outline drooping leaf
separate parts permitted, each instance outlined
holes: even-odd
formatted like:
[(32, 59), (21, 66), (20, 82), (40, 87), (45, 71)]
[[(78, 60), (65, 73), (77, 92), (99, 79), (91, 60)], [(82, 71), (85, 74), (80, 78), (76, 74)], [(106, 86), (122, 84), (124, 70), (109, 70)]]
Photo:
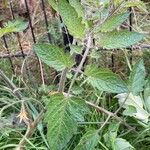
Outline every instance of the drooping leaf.
[(72, 56), (73, 53), (80, 54), (82, 53), (82, 47), (77, 45), (70, 45), (70, 49), (71, 49), (70, 53)]
[(116, 7), (120, 5), (120, 4), (124, 2), (124, 0), (113, 0), (113, 2)]
[(117, 134), (119, 127), (120, 123), (114, 122), (110, 124), (108, 128), (108, 130), (104, 136), (104, 139), (106, 143), (107, 147), (109, 147), (109, 149), (116, 150), (132, 150), (134, 149), (132, 145), (124, 139), (120, 138), (117, 138)]
[(124, 7), (128, 7), (127, 8), (131, 7), (135, 7), (140, 8), (138, 9), (145, 11), (143, 12), (148, 12), (145, 4), (143, 1), (139, 0), (140, 1), (128, 1), (126, 2)]
[(116, 138), (115, 143), (115, 150), (134, 150), (134, 148), (129, 142), (124, 139), (120, 138)]
[(143, 87), (145, 84), (145, 78), (146, 74), (144, 65), (143, 60), (141, 60), (137, 62), (134, 66), (129, 78), (129, 84), (131, 92), (136, 95), (137, 94), (142, 91), (143, 91)]
[(82, 19), (78, 17), (78, 13), (76, 11), (67, 1), (68, 0), (62, 0), (58, 2), (58, 6), (59, 12), (63, 20), (63, 21), (67, 27), (67, 30), (68, 28), (70, 34), (72, 34), (75, 38), (79, 38), (80, 39), (84, 38), (85, 32), (85, 26), (86, 25), (82, 24)]
[[(118, 98), (119, 104), (121, 106), (124, 108), (125, 108), (125, 112), (123, 114), (125, 115), (132, 116), (146, 123), (148, 122), (148, 119), (150, 115), (143, 107), (144, 106), (143, 101), (140, 96), (136, 96), (131, 93), (127, 94), (129, 93), (122, 93), (117, 95), (114, 97)], [(131, 108), (132, 106), (132, 110), (131, 112)]]
[(140, 41), (144, 38), (143, 34), (135, 32), (124, 31), (116, 32), (118, 31), (113, 31), (111, 32), (104, 33), (99, 33), (95, 34), (96, 44), (97, 46), (102, 47), (108, 49), (125, 48), (130, 46)]
[(44, 62), (48, 65), (54, 68), (59, 71), (64, 70), (62, 69), (73, 67), (71, 66), (75, 63), (74, 62), (69, 54), (66, 53), (65, 54), (63, 49), (56, 46), (49, 44), (44, 43), (40, 44), (35, 44), (33, 48), (38, 57)]
[(148, 78), (147, 81), (144, 91), (144, 97), (146, 108), (147, 108), (150, 114), (150, 78)]
[[(77, 121), (84, 113), (85, 108), (83, 109), (83, 102), (80, 101), (82, 100), (71, 98), (72, 97), (67, 97), (62, 94), (56, 93), (58, 94), (55, 94), (51, 95), (50, 99), (46, 99), (45, 101), (46, 103), (47, 111), (44, 119), (47, 124), (47, 131), (48, 129), (47, 138), (49, 142), (50, 148), (50, 149), (55, 150), (61, 150), (65, 147), (77, 130)], [(84, 107), (86, 107), (86, 105), (84, 105)]]
[(70, 5), (73, 7), (74, 7), (74, 8), (78, 14), (78, 17), (82, 17), (84, 20), (85, 14), (84, 9), (82, 5), (81, 4), (80, 0), (69, 0)]
[(54, 10), (58, 11), (58, 7), (56, 1), (57, 0), (48, 0), (48, 2)]
[(96, 146), (97, 145), (99, 140), (100, 140), (100, 137), (97, 130), (90, 130), (88, 131), (84, 134), (80, 140), (80, 141), (77, 146), (76, 146), (74, 150), (93, 150)]
[(106, 20), (101, 26), (96, 28), (96, 32), (102, 31), (100, 32), (106, 32), (111, 31), (115, 29), (119, 26), (129, 17), (129, 13), (120, 13), (122, 14), (117, 14), (113, 16), (112, 16), (107, 19)]
[(107, 146), (112, 148), (113, 150), (114, 148), (115, 142), (117, 135), (117, 134), (119, 127), (120, 124), (116, 122), (113, 122), (109, 125), (108, 130), (104, 135), (104, 139), (106, 143)]
[(7, 23), (6, 23), (4, 28), (0, 28), (0, 37), (1, 37), (6, 34), (16, 32), (20, 32), (26, 29), (28, 25), (28, 23), (23, 21), (24, 20), (19, 20), (21, 19), (17, 20), (10, 21)]
[(134, 106), (128, 105), (124, 111), (123, 114), (127, 116), (134, 116), (135, 113), (137, 113), (136, 108)]
[(94, 87), (95, 87), (101, 91), (103, 91), (115, 93), (123, 93), (128, 91), (128, 89), (126, 85), (122, 79), (121, 81), (121, 78), (117, 75), (111, 71), (107, 69), (100, 69), (94, 66), (88, 66), (85, 71), (85, 74), (88, 78), (88, 82)]
[(82, 23), (85, 24), (85, 28), (89, 28), (90, 27), (93, 25), (93, 22), (89, 20), (86, 20), (85, 17), (85, 11), (83, 5), (82, 6), (80, 0), (69, 0), (70, 5), (75, 9), (77, 13), (79, 18), (81, 17), (82, 19)]
[(95, 50), (97, 49), (92, 49), (90, 55), (90, 57), (96, 59), (97, 61), (100, 57), (101, 59), (101, 55), (100, 51)]

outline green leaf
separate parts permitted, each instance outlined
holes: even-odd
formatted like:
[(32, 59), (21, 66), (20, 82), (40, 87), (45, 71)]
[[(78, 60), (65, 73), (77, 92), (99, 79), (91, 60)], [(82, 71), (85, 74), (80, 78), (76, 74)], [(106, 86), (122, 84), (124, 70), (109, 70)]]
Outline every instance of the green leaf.
[(71, 68), (73, 66), (74, 62), (69, 54), (66, 53), (65, 54), (63, 49), (53, 45), (49, 44), (48, 44), (42, 43), (44, 44), (35, 44), (33, 48), (38, 57), (44, 62), (48, 65), (54, 68), (59, 71), (61, 71), (65, 69), (66, 68)]
[(77, 45), (70, 45), (70, 49), (71, 49), (70, 53), (72, 56), (73, 53), (80, 54), (82, 53), (82, 47)]
[(140, 0), (141, 1), (130, 1), (126, 2), (124, 7), (128, 8), (131, 7), (135, 7), (140, 8), (138, 9), (145, 11), (143, 12), (148, 12), (146, 7), (145, 3)]
[(58, 7), (56, 1), (54, 0), (48, 0), (48, 2), (55, 11), (58, 11)]
[(134, 116), (135, 113), (137, 113), (136, 108), (133, 106), (129, 105), (125, 108), (127, 109), (123, 111), (123, 115), (130, 116)]
[(134, 66), (132, 71), (131, 72), (130, 76), (129, 77), (129, 81), (130, 91), (135, 95), (142, 91), (143, 91), (143, 87), (145, 84), (145, 78), (146, 74), (143, 60), (139, 60)]
[[(136, 96), (131, 93), (127, 94), (129, 93), (122, 93), (117, 95), (114, 97), (118, 98), (119, 104), (121, 106), (124, 108), (125, 108), (125, 112), (123, 113), (124, 115), (133, 116), (133, 117), (142, 121), (146, 123), (148, 122), (148, 119), (150, 115), (143, 107), (144, 106), (143, 101), (140, 96)], [(132, 111), (131, 109), (132, 106)], [(133, 109), (134, 108), (136, 109)]]
[(79, 38), (80, 39), (84, 38), (85, 34), (85, 26), (86, 25), (82, 24), (82, 19), (78, 17), (78, 15), (76, 11), (67, 1), (68, 0), (62, 0), (58, 2), (58, 6), (59, 12), (63, 20), (63, 21), (67, 27), (67, 30), (68, 28), (70, 34), (72, 34), (75, 38)]
[(95, 36), (96, 41), (96, 45), (107, 49), (108, 49), (125, 48), (130, 46), (140, 41), (144, 38), (143, 34), (135, 32), (123, 31), (118, 32), (116, 31), (111, 31), (113, 32), (103, 33), (105, 32), (101, 33), (97, 33)]
[(106, 32), (111, 31), (115, 29), (119, 26), (129, 17), (129, 13), (120, 13), (122, 14), (117, 14), (106, 19), (106, 20), (101, 26), (96, 29), (96, 32), (102, 31), (100, 32)]
[(115, 140), (117, 136), (117, 134), (119, 127), (120, 124), (116, 122), (112, 122), (109, 126), (107, 131), (104, 135), (104, 139), (107, 146), (112, 148), (113, 150), (114, 148), (114, 146)]
[(97, 145), (99, 140), (100, 140), (100, 137), (97, 130), (90, 130), (88, 131), (84, 134), (80, 140), (79, 144), (76, 146), (74, 150), (93, 150), (96, 146)]
[(77, 121), (79, 117), (80, 116), (84, 115), (84, 110), (86, 109), (82, 106), (86, 107), (85, 103), (83, 106), (84, 101), (79, 99), (68, 97), (66, 97), (62, 94), (54, 94), (50, 96), (50, 99), (46, 99), (46, 103), (47, 111), (44, 119), (47, 124), (48, 129), (47, 138), (49, 142), (50, 148), (50, 149), (55, 150), (61, 150), (65, 147), (77, 130)]
[(21, 19), (17, 20), (10, 21), (7, 23), (6, 23), (4, 28), (0, 28), (0, 37), (1, 37), (6, 34), (16, 32), (20, 32), (26, 29), (28, 25), (28, 23), (23, 21), (24, 20), (19, 20)]
[(85, 71), (85, 76), (86, 74), (88, 78), (88, 82), (94, 87), (95, 87), (101, 91), (104, 91), (114, 93), (123, 93), (128, 91), (128, 89), (126, 85), (122, 79), (121, 81), (121, 78), (117, 75), (111, 71), (107, 69), (100, 69), (95, 66), (88, 66)]
[(146, 107), (150, 113), (150, 78), (148, 78), (147, 81), (144, 91), (144, 98)]
[(72, 97), (70, 101), (70, 104), (69, 109), (71, 114), (74, 118), (76, 120), (82, 122), (84, 121), (84, 115), (89, 112), (89, 108), (88, 110), (86, 103), (82, 100), (78, 98), (74, 98)]
[(78, 17), (82, 17), (84, 19), (85, 18), (85, 14), (83, 6), (81, 4), (80, 0), (69, 0), (70, 5), (75, 9), (78, 14)]
[(119, 6), (124, 0), (113, 0), (113, 2), (115, 6)]
[(129, 142), (124, 139), (120, 138), (116, 138), (115, 145), (115, 150), (133, 150), (134, 148)]

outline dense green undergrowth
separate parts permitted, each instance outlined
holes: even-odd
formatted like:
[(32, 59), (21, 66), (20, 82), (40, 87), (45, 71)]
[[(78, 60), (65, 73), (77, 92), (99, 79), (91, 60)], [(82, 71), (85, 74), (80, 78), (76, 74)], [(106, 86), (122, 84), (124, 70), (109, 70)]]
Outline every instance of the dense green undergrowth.
[[(146, 150), (150, 150), (150, 122), (149, 118), (150, 114), (150, 83), (148, 57), (148, 52), (145, 52), (146, 55), (142, 55), (135, 59), (132, 53), (135, 47), (147, 42), (148, 38), (147, 34), (136, 27), (132, 26), (132, 30), (130, 29), (131, 25), (128, 21), (132, 13), (137, 11), (147, 13), (146, 6), (144, 2), (136, 0), (132, 1), (114, 0), (110, 2), (106, 0), (99, 2), (99, 0), (94, 1), (86, 0), (81, 0), (81, 2), (77, 0), (60, 0), (62, 1), (49, 0), (49, 4), (58, 12), (62, 19), (61, 26), (65, 27), (65, 32), (69, 32), (73, 37), (73, 43), (67, 43), (70, 49), (69, 53), (64, 50), (66, 46), (56, 42), (51, 44), (42, 41), (33, 45), (33, 51), (47, 68), (50, 67), (57, 71), (57, 79), (49, 84), (45, 84), (44, 79), (41, 72), (42, 85), (37, 80), (32, 81), (30, 71), (28, 75), (30, 84), (21, 76), (11, 76), (9, 72), (4, 72), (0, 67), (0, 149), (5, 150), (17, 149), (18, 150), (74, 150)], [(6, 24), (4, 28), (0, 28), (0, 36), (22, 31), (27, 28), (27, 23), (19, 19)], [(104, 60), (110, 56), (113, 60), (113, 56), (121, 51), (123, 56), (118, 55), (125, 65), (123, 69), (120, 63), (117, 70), (115, 67), (106, 66)], [(108, 53), (107, 57), (101, 55), (104, 50)], [(80, 55), (81, 59), (80, 61), (76, 58)], [(129, 11), (132, 6), (133, 11)], [(6, 70), (8, 65), (5, 63)]]

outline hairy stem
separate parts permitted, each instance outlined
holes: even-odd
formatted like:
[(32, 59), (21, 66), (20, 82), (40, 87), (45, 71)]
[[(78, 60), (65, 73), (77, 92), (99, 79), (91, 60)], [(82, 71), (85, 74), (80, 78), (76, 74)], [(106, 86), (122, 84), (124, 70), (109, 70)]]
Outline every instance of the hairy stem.
[(92, 43), (92, 36), (90, 33), (87, 40), (87, 46), (82, 59), (79, 65), (73, 78), (68, 91), (68, 96), (70, 94), (71, 90), (71, 89), (73, 85), (74, 84), (79, 72), (80, 72), (87, 57), (87, 56), (89, 53)]

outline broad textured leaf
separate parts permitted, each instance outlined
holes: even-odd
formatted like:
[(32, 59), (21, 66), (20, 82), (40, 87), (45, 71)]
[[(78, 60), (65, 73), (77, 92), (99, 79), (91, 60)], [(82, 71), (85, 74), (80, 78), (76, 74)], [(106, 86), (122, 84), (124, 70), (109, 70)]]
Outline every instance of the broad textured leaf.
[(123, 93), (128, 91), (128, 89), (125, 83), (124, 84), (124, 80), (123, 82), (120, 77), (111, 71), (107, 69), (100, 69), (94, 66), (88, 66), (85, 71), (85, 75), (87, 75), (88, 79), (87, 81), (94, 87), (95, 87), (100, 90), (103, 91), (115, 93)]
[[(81, 117), (80, 111), (84, 116), (83, 110), (81, 110), (83, 105), (81, 101), (70, 97), (66, 97), (62, 94), (53, 94), (55, 95), (51, 95), (50, 99), (47, 99), (46, 102), (47, 111), (44, 119), (47, 124), (48, 129), (47, 138), (49, 142), (50, 148), (50, 149), (55, 150), (61, 150), (65, 147), (77, 130), (77, 115), (80, 115)], [(79, 105), (82, 104), (82, 106)], [(85, 107), (87, 106), (85, 105), (84, 105)], [(72, 114), (75, 113), (74, 115)]]
[(58, 6), (59, 12), (63, 20), (63, 21), (67, 27), (67, 30), (68, 28), (70, 34), (71, 34), (75, 37), (80, 39), (84, 38), (85, 34), (85, 26), (86, 25), (82, 24), (82, 19), (78, 17), (78, 15), (76, 11), (67, 1), (68, 0), (62, 0), (58, 2)]
[(53, 45), (49, 44), (48, 44), (42, 43), (44, 44), (35, 44), (33, 48), (38, 57), (44, 62), (48, 65), (54, 68), (59, 71), (60, 71), (66, 68), (71, 68), (74, 63), (74, 62), (69, 54), (66, 53), (65, 54), (63, 49)]
[(48, 2), (54, 10), (58, 11), (58, 7), (56, 1), (57, 0), (48, 0)]
[(84, 121), (84, 115), (89, 112), (89, 110), (87, 106), (84, 101), (85, 100), (82, 100), (78, 98), (74, 98), (72, 97), (70, 101), (70, 104), (69, 109), (71, 114), (76, 120), (81, 122)]
[(133, 150), (134, 148), (129, 142), (124, 139), (120, 138), (116, 138), (115, 143), (115, 150)]
[(125, 48), (130, 46), (140, 41), (144, 38), (143, 34), (135, 32), (123, 31), (118, 32), (116, 31), (111, 31), (113, 32), (103, 33), (105, 32), (101, 33), (98, 33), (95, 35), (96, 43), (97, 46), (102, 47), (108, 49)]
[(145, 78), (146, 74), (144, 65), (143, 60), (141, 60), (137, 62), (134, 66), (129, 78), (129, 84), (131, 92), (136, 95), (137, 94), (142, 91), (143, 91), (143, 87), (145, 84)]
[[(143, 107), (144, 103), (143, 105), (143, 101), (140, 96), (136, 96), (131, 93), (127, 94), (129, 93), (122, 93), (117, 95), (114, 97), (118, 98), (119, 104), (121, 106), (124, 108), (125, 108), (125, 112), (123, 114), (125, 115), (132, 116), (142, 121), (147, 123), (148, 121), (148, 119), (150, 115)], [(131, 112), (131, 108), (132, 106), (132, 110)], [(133, 109), (134, 108), (136, 109)]]
[(28, 25), (28, 23), (23, 21), (24, 20), (19, 20), (21, 19), (17, 20), (9, 21), (7, 24), (6, 23), (4, 28), (0, 28), (0, 37), (1, 37), (6, 34), (14, 32), (20, 32), (26, 29)]
[(74, 150), (93, 150), (96, 146), (97, 145), (99, 140), (100, 140), (100, 137), (97, 130), (90, 130), (86, 132), (82, 137), (79, 143), (75, 148)]
[(120, 14), (117, 14), (106, 19), (106, 20), (101, 26), (96, 28), (96, 32), (102, 31), (100, 32), (106, 32), (111, 31), (115, 29), (119, 26), (129, 17), (129, 13), (124, 13)]

